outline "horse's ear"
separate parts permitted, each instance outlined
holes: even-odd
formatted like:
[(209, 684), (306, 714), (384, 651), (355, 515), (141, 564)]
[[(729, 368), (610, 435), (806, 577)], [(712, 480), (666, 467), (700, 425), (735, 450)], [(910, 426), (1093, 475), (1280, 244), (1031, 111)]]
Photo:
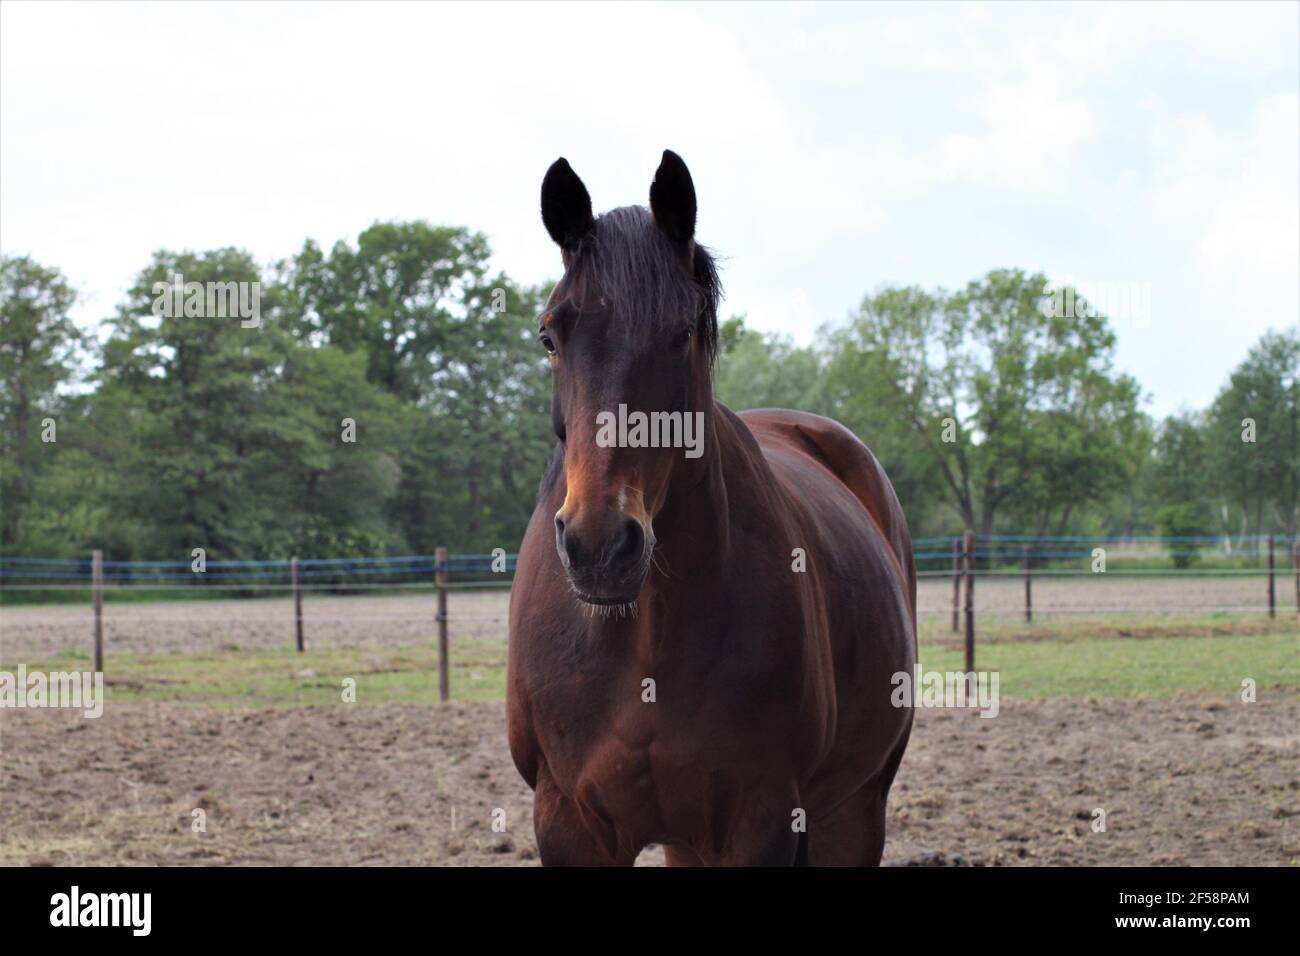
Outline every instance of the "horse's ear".
[(684, 245), (689, 244), (694, 235), (697, 215), (696, 196), (691, 176), (685, 164), (679, 156), (670, 150), (665, 150), (650, 190), (650, 208), (655, 223), (674, 242)]
[(566, 251), (571, 250), (581, 238), (590, 233), (594, 225), (591, 200), (586, 187), (565, 159), (561, 157), (550, 166), (544, 178), (541, 189), (541, 211), (544, 224), (552, 239)]

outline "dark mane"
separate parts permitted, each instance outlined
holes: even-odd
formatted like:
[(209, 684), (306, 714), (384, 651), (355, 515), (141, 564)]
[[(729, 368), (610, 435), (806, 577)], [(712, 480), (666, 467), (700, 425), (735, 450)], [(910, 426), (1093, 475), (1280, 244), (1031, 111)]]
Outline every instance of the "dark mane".
[(723, 291), (712, 254), (703, 245), (695, 244), (692, 276), (683, 266), (681, 253), (656, 225), (646, 207), (631, 206), (614, 209), (597, 218), (591, 234), (578, 244), (564, 281), (582, 282), (591, 279), (619, 315), (633, 328), (662, 327), (669, 318), (700, 313), (696, 333), (703, 342), (709, 364), (713, 365), (718, 349), (718, 308)]
[(554, 447), (551, 457), (539, 486), (535, 506), (540, 505), (546, 498), (564, 472), (564, 447), (562, 443), (557, 443)]

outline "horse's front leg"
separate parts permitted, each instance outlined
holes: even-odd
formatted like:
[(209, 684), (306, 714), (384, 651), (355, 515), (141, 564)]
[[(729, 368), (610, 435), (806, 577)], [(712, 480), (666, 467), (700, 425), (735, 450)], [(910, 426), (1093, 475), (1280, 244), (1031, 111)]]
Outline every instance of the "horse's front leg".
[(715, 853), (709, 863), (726, 866), (789, 866), (807, 863), (806, 838), (806, 818), (794, 793), (781, 790), (756, 793), (735, 808), (733, 817), (727, 824), (728, 834), (721, 852)]
[(534, 827), (541, 861), (544, 866), (632, 866), (640, 849), (621, 844), (618, 833), (613, 824), (579, 805), (561, 792), (546, 769), (542, 767), (538, 774), (534, 803)]

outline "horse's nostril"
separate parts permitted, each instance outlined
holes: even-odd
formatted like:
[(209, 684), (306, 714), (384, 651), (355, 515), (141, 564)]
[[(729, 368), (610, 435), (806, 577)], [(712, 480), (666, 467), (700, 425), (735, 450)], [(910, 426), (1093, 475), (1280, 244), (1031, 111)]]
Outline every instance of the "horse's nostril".
[(624, 520), (621, 530), (621, 539), (616, 553), (620, 559), (627, 559), (640, 556), (644, 543), (644, 534), (641, 524), (633, 518)]
[(574, 547), (573, 536), (565, 534), (565, 521), (557, 514), (555, 519), (557, 551), (564, 566), (568, 568), (573, 558)]
[(632, 572), (641, 562), (645, 551), (646, 531), (638, 520), (628, 518), (620, 519), (615, 525), (604, 528), (590, 529), (580, 523), (567, 522), (557, 514), (555, 518), (556, 547), (562, 565), (571, 573), (586, 573), (617, 577)]

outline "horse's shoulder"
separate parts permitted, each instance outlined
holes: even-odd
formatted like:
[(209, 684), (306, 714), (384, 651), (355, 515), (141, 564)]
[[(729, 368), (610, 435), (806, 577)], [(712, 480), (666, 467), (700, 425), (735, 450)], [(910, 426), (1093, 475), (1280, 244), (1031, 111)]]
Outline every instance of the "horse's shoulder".
[(902, 508), (882, 465), (868, 447), (849, 429), (830, 418), (798, 410), (766, 408), (742, 412), (737, 416), (751, 432), (760, 446), (766, 449), (779, 446), (817, 461), (832, 473), (861, 503), (894, 549), (903, 568), (911, 567), (911, 544)]
[(760, 445), (782, 444), (815, 458), (843, 480), (864, 470), (884, 480), (883, 469), (869, 448), (850, 430), (835, 420), (816, 414), (790, 409), (765, 408), (741, 412), (738, 417), (751, 430)]

